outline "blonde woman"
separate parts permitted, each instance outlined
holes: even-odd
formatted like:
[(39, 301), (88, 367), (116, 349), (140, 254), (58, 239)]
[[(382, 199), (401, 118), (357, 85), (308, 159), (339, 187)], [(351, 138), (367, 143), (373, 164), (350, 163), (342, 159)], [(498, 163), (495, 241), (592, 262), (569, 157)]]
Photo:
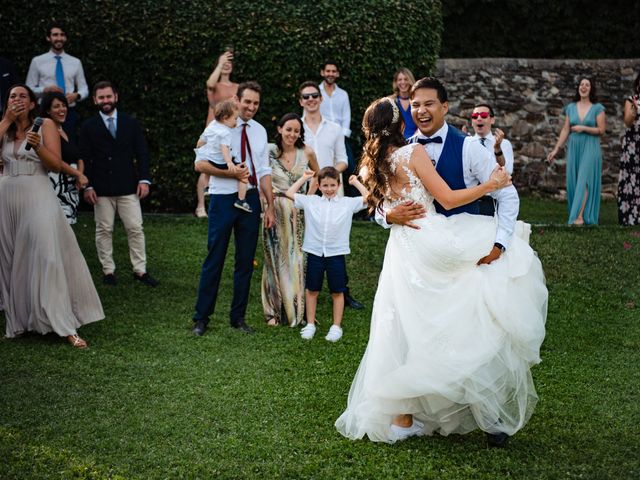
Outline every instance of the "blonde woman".
[(402, 67), (396, 71), (393, 78), (392, 87), (394, 93), (389, 97), (396, 103), (403, 118), (404, 124), (404, 129), (403, 134), (406, 140), (414, 135), (417, 128), (412, 118), (410, 100), (410, 91), (412, 86), (415, 82), (415, 77), (408, 68)]

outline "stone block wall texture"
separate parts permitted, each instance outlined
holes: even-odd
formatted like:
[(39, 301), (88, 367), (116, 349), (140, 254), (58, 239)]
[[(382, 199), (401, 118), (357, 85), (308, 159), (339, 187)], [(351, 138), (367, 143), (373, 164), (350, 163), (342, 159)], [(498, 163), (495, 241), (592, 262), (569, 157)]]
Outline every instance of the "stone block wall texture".
[(449, 122), (459, 127), (466, 124), (471, 133), (470, 114), (475, 104), (485, 102), (492, 105), (496, 113), (496, 126), (504, 130), (507, 138), (513, 143), (515, 157), (514, 182), (520, 193), (566, 198), (565, 173), (565, 149), (561, 150), (553, 166), (549, 166), (544, 160), (555, 144), (564, 120), (562, 108), (572, 100), (579, 78), (584, 75), (595, 78), (598, 100), (606, 108), (606, 133), (601, 139), (603, 154), (602, 197), (607, 198), (615, 197), (617, 190), (618, 164), (624, 125), (622, 120), (624, 99), (630, 95), (633, 81), (640, 70), (640, 59), (577, 60), (496, 58), (476, 58), (472, 59), (441, 59), (437, 62), (435, 75), (445, 83), (449, 94)]

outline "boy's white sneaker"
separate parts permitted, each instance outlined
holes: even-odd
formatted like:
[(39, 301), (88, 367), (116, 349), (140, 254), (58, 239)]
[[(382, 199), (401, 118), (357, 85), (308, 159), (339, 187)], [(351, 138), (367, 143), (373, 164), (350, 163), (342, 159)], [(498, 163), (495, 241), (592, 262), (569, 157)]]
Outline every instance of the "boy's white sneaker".
[(391, 433), (393, 437), (396, 441), (401, 441), (413, 436), (424, 436), (424, 424), (418, 421), (414, 418), (411, 426), (407, 427), (403, 427), (393, 424), (391, 426)]
[(328, 341), (333, 342), (337, 342), (342, 337), (343, 333), (343, 331), (341, 327), (336, 325), (332, 325), (328, 333), (325, 338)]
[(301, 337), (306, 340), (309, 340), (313, 338), (315, 334), (316, 330), (316, 328), (315, 324), (307, 324), (306, 326), (301, 329)]

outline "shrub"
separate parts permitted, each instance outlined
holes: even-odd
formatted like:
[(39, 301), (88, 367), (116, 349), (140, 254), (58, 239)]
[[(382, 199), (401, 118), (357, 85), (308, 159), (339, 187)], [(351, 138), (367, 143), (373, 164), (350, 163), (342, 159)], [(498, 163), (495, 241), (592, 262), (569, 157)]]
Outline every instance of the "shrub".
[(640, 35), (635, 19), (640, 18), (640, 3), (628, 0), (609, 2), (598, 0), (551, 2), (547, 0), (444, 0), (442, 4), (444, 29), (440, 56), (444, 58), (479, 58), (483, 57), (534, 58), (570, 58), (577, 59), (600, 58), (637, 58)]
[[(286, 112), (300, 110), (295, 95), (298, 84), (307, 79), (318, 80), (321, 63), (327, 57), (336, 59), (344, 68), (340, 85), (350, 93), (352, 108), (352, 129), (358, 134), (363, 111), (372, 99), (390, 93), (392, 75), (398, 66), (407, 66), (418, 76), (427, 74), (434, 65), (439, 48), (442, 25), (439, 0), (408, 2), (397, 0), (303, 0), (296, 2), (278, 0), (261, 2), (240, 0), (234, 2), (197, 0), (179, 3), (166, 0), (115, 1), (107, 0), (47, 1), (40, 4), (36, 15), (26, 15), (23, 1), (7, 0), (0, 13), (3, 30), (13, 34), (3, 36), (5, 53), (26, 77), (30, 59), (47, 48), (43, 37), (50, 19), (64, 20), (69, 38), (66, 51), (82, 60), (89, 85), (106, 78), (116, 82), (120, 91), (120, 108), (138, 117), (146, 132), (152, 156), (152, 209), (178, 212), (190, 210), (195, 202), (195, 174), (193, 170), (193, 147), (204, 126), (207, 110), (204, 86), (215, 60), (228, 43), (233, 43), (236, 51), (233, 80), (259, 80), (264, 90), (262, 106), (256, 119), (272, 130), (273, 121)], [(80, 112), (83, 117), (93, 113), (89, 101), (81, 102)]]

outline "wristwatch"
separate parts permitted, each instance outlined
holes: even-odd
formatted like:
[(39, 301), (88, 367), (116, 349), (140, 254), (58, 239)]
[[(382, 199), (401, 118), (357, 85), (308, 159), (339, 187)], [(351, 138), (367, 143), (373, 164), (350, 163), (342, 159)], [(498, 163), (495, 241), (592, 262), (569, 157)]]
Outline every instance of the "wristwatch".
[(501, 253), (505, 253), (503, 252), (507, 249), (500, 243), (495, 241), (494, 246), (500, 249)]

